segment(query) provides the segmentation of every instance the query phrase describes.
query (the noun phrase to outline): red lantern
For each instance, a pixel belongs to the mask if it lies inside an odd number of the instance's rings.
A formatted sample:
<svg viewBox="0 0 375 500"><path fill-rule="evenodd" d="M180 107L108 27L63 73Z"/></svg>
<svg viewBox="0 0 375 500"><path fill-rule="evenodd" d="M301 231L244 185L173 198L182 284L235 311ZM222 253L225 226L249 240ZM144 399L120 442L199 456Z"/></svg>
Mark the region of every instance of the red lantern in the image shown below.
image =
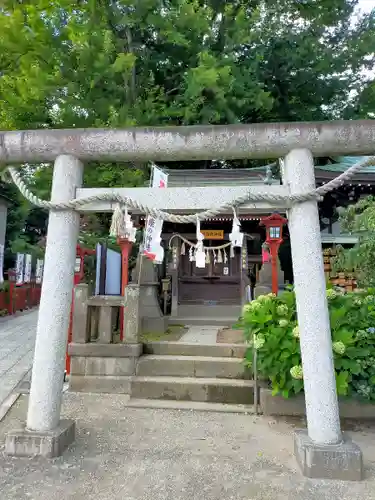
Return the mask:
<svg viewBox="0 0 375 500"><path fill-rule="evenodd" d="M277 294L278 290L278 278L277 274L278 268L277 264L278 262L278 251L283 239L282 235L283 231L283 226L287 223L287 219L283 217L277 213L273 213L271 216L263 217L262 216L260 224L266 226L266 243L270 250L271 257L272 271L272 292Z"/></svg>

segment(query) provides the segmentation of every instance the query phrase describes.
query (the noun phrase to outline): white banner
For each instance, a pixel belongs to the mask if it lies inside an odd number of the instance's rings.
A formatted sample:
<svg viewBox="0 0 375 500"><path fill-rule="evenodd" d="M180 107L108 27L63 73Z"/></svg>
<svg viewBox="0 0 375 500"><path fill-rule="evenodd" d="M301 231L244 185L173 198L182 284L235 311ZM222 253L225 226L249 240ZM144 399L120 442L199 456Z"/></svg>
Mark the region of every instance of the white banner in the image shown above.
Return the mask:
<svg viewBox="0 0 375 500"><path fill-rule="evenodd" d="M25 255L20 253L17 253L16 264L16 284L19 285L23 283L24 281L24 265Z"/></svg>
<svg viewBox="0 0 375 500"><path fill-rule="evenodd" d="M154 261L156 256L152 249L152 245L158 233L160 234L162 227L162 221L148 215L146 224L144 242L144 254L150 259ZM153 168L152 183L151 188L166 188L168 181L168 175L158 168L154 166Z"/></svg>
<svg viewBox="0 0 375 500"><path fill-rule="evenodd" d="M36 266L36 282L37 284L41 284L43 279L43 275L44 263L43 259L37 259Z"/></svg>
<svg viewBox="0 0 375 500"><path fill-rule="evenodd" d="M32 257L30 254L26 254L25 259L24 279L24 283L30 283L31 279L32 265Z"/></svg>
<svg viewBox="0 0 375 500"><path fill-rule="evenodd" d="M1 285L4 281L3 271L4 261L4 253L5 249L4 245L0 244L0 283Z"/></svg>

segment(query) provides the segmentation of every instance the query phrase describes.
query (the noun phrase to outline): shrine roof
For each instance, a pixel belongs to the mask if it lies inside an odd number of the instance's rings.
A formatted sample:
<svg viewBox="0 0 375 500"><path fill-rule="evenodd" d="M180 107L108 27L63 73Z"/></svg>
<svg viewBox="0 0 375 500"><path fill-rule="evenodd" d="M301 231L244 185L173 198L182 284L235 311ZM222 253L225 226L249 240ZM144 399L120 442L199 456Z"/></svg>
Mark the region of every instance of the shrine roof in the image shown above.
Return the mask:
<svg viewBox="0 0 375 500"><path fill-rule="evenodd" d="M191 187L218 186L259 185L263 185L267 170L267 165L262 167L246 168L238 168L230 169L226 168L210 169L163 169L168 175L168 187ZM346 170L359 161L368 158L365 156L347 156L343 157L332 157L328 159L329 163L315 166L315 176L317 182L327 182ZM375 166L368 166L362 171L355 175L351 182L360 183L375 184ZM272 181L272 184L279 184L279 178L275 176Z"/></svg>
<svg viewBox="0 0 375 500"><path fill-rule="evenodd" d="M334 178L348 169L356 163L367 158L367 156L347 156L343 157L334 157L330 158L331 163L329 163L315 167L315 175L317 181L326 181ZM360 183L375 184L375 166L368 166L358 173L351 179L351 183L360 184Z"/></svg>
<svg viewBox="0 0 375 500"><path fill-rule="evenodd" d="M212 169L199 169L195 170L181 169L163 169L168 175L168 187L188 187L221 186L256 185L263 185L267 167L264 167L226 169L228 168ZM273 179L272 184L279 184L279 179Z"/></svg>

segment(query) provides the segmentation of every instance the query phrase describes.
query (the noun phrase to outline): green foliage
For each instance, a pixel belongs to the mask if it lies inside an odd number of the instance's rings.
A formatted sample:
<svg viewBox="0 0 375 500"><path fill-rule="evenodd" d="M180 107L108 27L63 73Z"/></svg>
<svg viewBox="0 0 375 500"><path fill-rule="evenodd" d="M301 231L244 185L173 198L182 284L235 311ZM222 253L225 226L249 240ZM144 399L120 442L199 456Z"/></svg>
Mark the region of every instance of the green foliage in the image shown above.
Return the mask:
<svg viewBox="0 0 375 500"><path fill-rule="evenodd" d="M368 85L362 70L373 66L374 14L360 16L357 23L350 22L357 0L320 0L305 2L290 0L251 1L237 0L143 0L135 3L129 0L108 1L90 0L83 2L35 0L25 1L3 0L1 4L0 27L0 130L44 128L117 127L313 120L358 116L361 111L359 104ZM148 178L148 164L101 164L89 164L85 170L85 185L90 187L139 186ZM16 241L22 233L27 244L36 245L25 221L32 210L13 192L8 250L22 247L25 241ZM48 199L50 191L51 169L28 165L25 174L37 194ZM194 167L210 167L210 162L193 162ZM46 219L44 215L39 229L44 236ZM229 164L242 166L253 163L240 160ZM85 226L86 237L95 234L91 227ZM96 234L105 237L106 223Z"/></svg>
<svg viewBox="0 0 375 500"><path fill-rule="evenodd" d="M244 307L243 322L245 337L250 345L246 353L246 359L249 363L253 358L253 348L257 349L257 367L259 375L270 381L273 394L281 394L286 398L303 391L303 371L299 338L300 334L297 319L294 291L286 291L276 297L272 294L262 296ZM375 312L375 290L371 289L356 293L347 293L339 292L331 288L327 290L332 338L333 354L337 389L339 396L350 396L375 401Z"/></svg>
<svg viewBox="0 0 375 500"><path fill-rule="evenodd" d="M373 264L375 261L375 197L368 197L345 209L340 216L341 225L344 231L358 236L358 243L353 247L349 249L338 247L337 257L334 262L334 269L337 271L344 271L355 274L360 287L375 287L375 268Z"/></svg>

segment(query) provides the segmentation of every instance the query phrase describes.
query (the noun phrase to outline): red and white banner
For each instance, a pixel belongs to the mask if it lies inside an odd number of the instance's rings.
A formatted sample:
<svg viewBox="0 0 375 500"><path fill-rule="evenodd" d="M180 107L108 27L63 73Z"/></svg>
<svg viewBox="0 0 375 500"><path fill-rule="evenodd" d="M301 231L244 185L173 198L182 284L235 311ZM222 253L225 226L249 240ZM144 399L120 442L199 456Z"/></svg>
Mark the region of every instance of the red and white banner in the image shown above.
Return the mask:
<svg viewBox="0 0 375 500"><path fill-rule="evenodd" d="M143 254L151 260L155 260L156 255L152 248L155 241L158 236L161 232L162 226L162 221L154 217L148 216L146 223ZM152 178L152 182L150 187L155 188L166 188L168 181L168 175L158 168L153 165Z"/></svg>

